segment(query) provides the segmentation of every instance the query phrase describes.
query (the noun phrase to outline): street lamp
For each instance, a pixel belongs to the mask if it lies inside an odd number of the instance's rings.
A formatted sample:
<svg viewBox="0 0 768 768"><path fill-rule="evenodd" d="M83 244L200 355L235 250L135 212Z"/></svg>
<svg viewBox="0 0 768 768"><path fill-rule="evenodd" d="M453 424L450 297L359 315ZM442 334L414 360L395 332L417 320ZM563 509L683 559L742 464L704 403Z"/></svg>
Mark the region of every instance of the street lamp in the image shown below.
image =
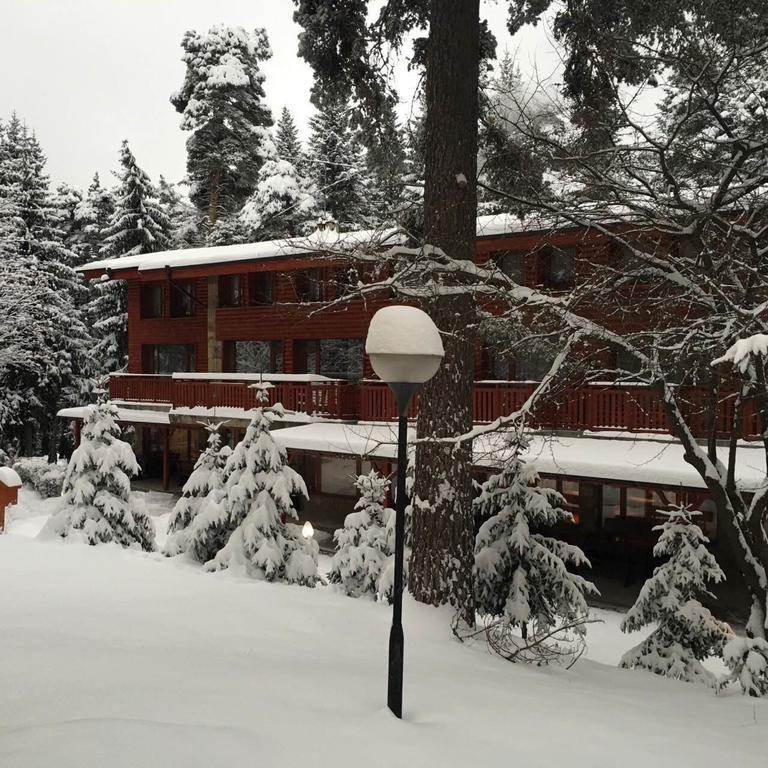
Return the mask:
<svg viewBox="0 0 768 768"><path fill-rule="evenodd" d="M398 719L402 717L402 697L404 640L402 625L402 605L405 527L407 444L407 411L412 398L418 387L436 374L445 353L437 327L426 313L414 307L404 306L389 306L379 310L371 320L365 346L373 369L382 381L386 382L395 395L399 420L397 462L395 548L393 604L393 621L389 639L388 706Z"/></svg>

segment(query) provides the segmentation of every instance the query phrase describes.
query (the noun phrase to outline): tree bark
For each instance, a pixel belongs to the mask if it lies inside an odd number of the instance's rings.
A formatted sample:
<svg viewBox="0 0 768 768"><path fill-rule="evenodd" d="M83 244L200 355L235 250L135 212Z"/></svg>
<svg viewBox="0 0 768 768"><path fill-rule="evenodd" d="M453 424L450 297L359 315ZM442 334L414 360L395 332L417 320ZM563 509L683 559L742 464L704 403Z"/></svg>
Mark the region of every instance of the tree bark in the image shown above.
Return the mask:
<svg viewBox="0 0 768 768"><path fill-rule="evenodd" d="M425 243L440 248L453 259L474 259L477 199L476 188L479 40L479 0L432 0L426 74ZM472 449L468 442L450 450L443 445L429 442L418 444L412 527L413 543L408 585L416 600L433 605L451 603L465 622L474 625L474 601L472 581L474 527L473 523L471 473ZM455 436L472 428L472 394L474 367L474 303L471 295L440 294L439 287L425 308L442 332L446 355L438 374L422 388L417 430L420 438Z"/></svg>
<svg viewBox="0 0 768 768"><path fill-rule="evenodd" d="M211 172L209 190L208 223L209 227L213 227L217 224L220 203L221 167L218 162L214 164Z"/></svg>

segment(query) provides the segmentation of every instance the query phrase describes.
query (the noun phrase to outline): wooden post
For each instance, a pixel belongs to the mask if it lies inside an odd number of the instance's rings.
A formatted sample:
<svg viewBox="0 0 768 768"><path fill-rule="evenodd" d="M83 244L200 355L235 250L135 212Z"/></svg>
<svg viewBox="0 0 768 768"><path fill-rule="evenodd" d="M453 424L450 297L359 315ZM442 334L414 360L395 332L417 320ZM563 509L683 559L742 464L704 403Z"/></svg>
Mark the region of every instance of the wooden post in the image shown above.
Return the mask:
<svg viewBox="0 0 768 768"><path fill-rule="evenodd" d="M170 428L164 428L163 449L163 474L162 478L163 488L166 492L169 488L169 438Z"/></svg>

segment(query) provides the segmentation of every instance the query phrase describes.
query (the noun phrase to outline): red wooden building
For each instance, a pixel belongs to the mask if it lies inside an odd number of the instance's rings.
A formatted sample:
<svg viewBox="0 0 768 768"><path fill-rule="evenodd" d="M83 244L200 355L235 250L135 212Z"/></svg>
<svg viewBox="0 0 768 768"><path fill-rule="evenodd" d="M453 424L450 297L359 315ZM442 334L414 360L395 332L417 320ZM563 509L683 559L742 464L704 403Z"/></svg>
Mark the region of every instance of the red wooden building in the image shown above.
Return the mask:
<svg viewBox="0 0 768 768"><path fill-rule="evenodd" d="M332 304L359 277L340 254L362 244L384 249L401 242L398 231L338 233L332 225L305 238L140 255L89 264L80 269L88 278L126 280L128 293L129 372L111 376L110 396L119 405L122 423L132 426L134 446L146 476L162 478L164 487L178 486L194 462L203 437L201 419L227 420L231 439L235 441L256 401L252 384L261 379L273 382L272 397L289 411L280 434L313 495L306 512L320 528L338 526L353 504L351 476L372 461L389 470L389 458L348 439L352 425L393 420L394 404L388 389L375 379L363 348L370 316L389 299L383 297ZM599 462L550 462L544 469L545 481L561 488L575 514L584 537L646 541L657 509L681 497L704 508L709 533L716 536L716 521L700 481L683 462L681 449L670 437L665 414L653 390L607 382L573 388L536 412L537 426L604 458ZM522 232L519 220L509 217L484 217L478 220L477 259L492 260L519 283L555 291L570 288L584 270L620 257L603 238L574 228ZM475 420L486 423L522 404L550 364L542 354L522 354L499 360L478 344L474 398ZM658 445L663 464L633 461L627 447L640 441ZM334 439L311 441L310 434L320 434L316 421L335 425ZM745 467L754 467L761 457L745 444ZM755 434L754 415L745 414L744 435ZM77 420L79 409L66 409L61 417ZM722 412L722 433L727 433L729 413ZM489 463L478 458L478 472ZM755 481L747 471L741 482Z"/></svg>

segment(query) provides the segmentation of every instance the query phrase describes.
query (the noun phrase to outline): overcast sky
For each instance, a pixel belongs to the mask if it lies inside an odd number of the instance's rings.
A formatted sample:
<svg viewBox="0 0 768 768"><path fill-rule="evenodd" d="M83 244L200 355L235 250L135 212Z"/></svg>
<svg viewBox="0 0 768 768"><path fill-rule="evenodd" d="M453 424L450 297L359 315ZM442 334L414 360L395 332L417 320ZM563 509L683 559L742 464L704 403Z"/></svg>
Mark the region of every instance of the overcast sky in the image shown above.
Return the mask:
<svg viewBox="0 0 768 768"><path fill-rule="evenodd" d="M240 25L247 28L266 27L274 56L264 64L266 97L275 117L287 105L303 129L313 110L308 100L313 77L308 66L296 56L298 27L292 22L293 0L4 0L3 27L0 31L0 119L6 119L14 109L36 131L48 158L48 171L54 182L65 180L85 188L97 169L106 183L111 183L109 172L117 166L117 152L122 138L128 138L141 166L156 180L160 173L175 182L185 174L185 134L179 129L179 116L169 102L169 95L181 85L184 73L179 42L187 29L206 29L215 24ZM554 68L555 60L544 29L526 30L512 40L504 26L507 2L486 1L484 10L499 41L499 50L515 51L522 70L530 70L535 59L542 71ZM414 82L406 76L399 84L404 101Z"/></svg>

